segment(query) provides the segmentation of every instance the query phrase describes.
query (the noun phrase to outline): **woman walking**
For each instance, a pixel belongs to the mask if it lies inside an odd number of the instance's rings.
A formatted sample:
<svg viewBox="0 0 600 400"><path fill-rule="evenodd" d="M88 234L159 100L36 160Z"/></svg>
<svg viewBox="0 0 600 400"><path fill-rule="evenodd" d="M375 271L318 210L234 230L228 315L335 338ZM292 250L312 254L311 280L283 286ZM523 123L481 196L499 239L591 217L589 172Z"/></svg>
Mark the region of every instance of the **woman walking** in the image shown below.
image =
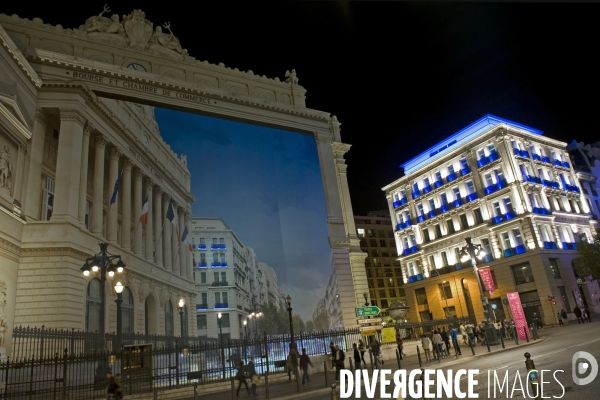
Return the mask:
<svg viewBox="0 0 600 400"><path fill-rule="evenodd" d="M242 384L244 384L246 388L248 395L250 395L250 391L246 380L245 370L244 363L243 361L240 361L240 366L239 364L238 370L235 376L235 379L239 381L238 388L237 386L236 396L240 397L239 396L239 392Z"/></svg>
<svg viewBox="0 0 600 400"><path fill-rule="evenodd" d="M362 364L366 366L366 361L365 363L364 355L366 351L366 347L362 340L359 340L358 349L359 350L362 362Z"/></svg>

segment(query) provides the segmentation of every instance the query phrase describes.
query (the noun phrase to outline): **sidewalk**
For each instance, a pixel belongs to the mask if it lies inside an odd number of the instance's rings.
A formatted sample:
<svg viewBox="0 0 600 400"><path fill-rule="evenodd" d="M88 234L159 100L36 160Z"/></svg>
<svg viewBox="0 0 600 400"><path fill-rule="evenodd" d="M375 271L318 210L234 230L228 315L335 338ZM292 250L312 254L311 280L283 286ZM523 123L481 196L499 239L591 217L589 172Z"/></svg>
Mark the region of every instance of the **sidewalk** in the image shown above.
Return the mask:
<svg viewBox="0 0 600 400"><path fill-rule="evenodd" d="M500 345L491 346L489 354L486 346L477 345L474 349L476 353L473 357L470 347L461 346L462 355L456 358L452 349L452 355L438 362L437 360L425 362L424 353L421 351L422 363L420 368L417 356L409 356L401 360L401 369L410 370L421 368L445 368L458 363L464 362L475 357L485 357L514 349L539 343L545 341L545 337L535 340L530 339L529 343L520 340L517 346L512 338L505 341L505 349ZM310 375L312 382L305 387L301 385L298 393L295 381L289 382L286 377L282 380L283 374L278 374L270 377L269 388L269 399L296 399L314 396L321 394L325 395L330 393L335 377L335 372L327 372L327 386L325 382L326 377L324 373ZM237 398L231 390L207 394L202 394L202 388L198 387L198 400L225 400ZM259 400L266 399L264 377L262 377L257 388L257 396L248 396L244 385L240 390L240 398L253 398ZM386 359L382 369L398 370L398 364L396 359ZM158 399L171 399L168 393L159 393ZM188 397L178 397L187 400L194 400L193 394ZM348 361L345 367L350 368ZM370 371L371 365L367 363ZM190 395L194 390L190 389Z"/></svg>

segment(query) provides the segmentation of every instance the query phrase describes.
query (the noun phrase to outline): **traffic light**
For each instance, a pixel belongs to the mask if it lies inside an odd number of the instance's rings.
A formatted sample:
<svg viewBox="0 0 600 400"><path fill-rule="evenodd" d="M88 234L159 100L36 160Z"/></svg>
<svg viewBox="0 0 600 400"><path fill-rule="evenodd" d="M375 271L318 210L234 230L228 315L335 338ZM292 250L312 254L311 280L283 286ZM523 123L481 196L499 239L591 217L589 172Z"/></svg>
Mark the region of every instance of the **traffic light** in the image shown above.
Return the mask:
<svg viewBox="0 0 600 400"><path fill-rule="evenodd" d="M556 305L556 301L552 301L552 305Z"/></svg>

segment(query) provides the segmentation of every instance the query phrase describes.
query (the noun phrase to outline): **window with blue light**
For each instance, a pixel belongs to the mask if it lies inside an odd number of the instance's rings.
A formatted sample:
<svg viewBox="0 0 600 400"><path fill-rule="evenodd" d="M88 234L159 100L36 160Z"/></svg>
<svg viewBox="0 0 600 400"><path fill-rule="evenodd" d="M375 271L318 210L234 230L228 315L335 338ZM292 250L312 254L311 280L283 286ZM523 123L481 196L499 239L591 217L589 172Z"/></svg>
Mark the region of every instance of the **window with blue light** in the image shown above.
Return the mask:
<svg viewBox="0 0 600 400"><path fill-rule="evenodd" d="M460 199L460 191L458 187L459 186L456 186L452 188L452 189L454 196L454 200L456 200Z"/></svg>
<svg viewBox="0 0 600 400"><path fill-rule="evenodd" d="M471 194L475 192L475 190L474 185L472 180L469 180L465 182L465 185L467 190L467 194Z"/></svg>
<svg viewBox="0 0 600 400"><path fill-rule="evenodd" d="M504 208L508 214L508 212L510 212L514 211L513 210L512 204L509 196L503 198Z"/></svg>
<svg viewBox="0 0 600 400"><path fill-rule="evenodd" d="M459 160L460 166L461 164L461 169L467 169L468 167L468 163L466 158L462 158Z"/></svg>
<svg viewBox="0 0 600 400"><path fill-rule="evenodd" d="M448 175L453 174L454 174L455 170L454 172L454 167L451 163L448 167Z"/></svg>
<svg viewBox="0 0 600 400"><path fill-rule="evenodd" d="M418 203L417 206L417 211L419 216L422 216L424 214L423 205L422 203Z"/></svg>

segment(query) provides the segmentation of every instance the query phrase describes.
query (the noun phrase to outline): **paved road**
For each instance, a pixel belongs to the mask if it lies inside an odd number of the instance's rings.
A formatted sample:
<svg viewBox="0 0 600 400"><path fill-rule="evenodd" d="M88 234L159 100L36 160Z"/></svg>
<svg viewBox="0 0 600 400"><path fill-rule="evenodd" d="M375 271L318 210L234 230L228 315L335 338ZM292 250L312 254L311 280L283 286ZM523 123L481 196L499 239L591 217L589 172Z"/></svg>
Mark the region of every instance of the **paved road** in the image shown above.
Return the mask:
<svg viewBox="0 0 600 400"><path fill-rule="evenodd" d="M524 352L528 351L538 370L548 370L553 371L544 375L544 397L583 400L600 398L600 375L588 385L584 386L575 385L572 378L572 358L576 351L584 351L593 355L596 360L600 359L600 322L595 322L581 325L574 324L564 327L547 328L540 333L546 339L542 342L528 347L516 348L500 353L487 355L480 357L464 357L465 352L460 360L446 359L441 364L433 363L426 364L426 368L438 368L443 370L472 369L479 369L480 373L476 378L478 382L474 389L474 393L480 398L487 398L504 399L515 398L520 399L529 398L527 394L519 390L519 381L515 383L517 371L519 373L524 385L527 372L524 362ZM509 378L509 390L505 387L502 393L497 387L494 395L493 376L495 370L502 381L507 370ZM330 399L329 394L323 393L312 395L306 393L305 399L313 400ZM462 391L467 391L467 379L462 379L460 386ZM377 387L374 399L380 399L380 387ZM488 394L488 370L492 376ZM555 375L560 384L553 378L554 371L563 370ZM434 398L446 399L445 394L442 390L442 396ZM363 388L361 399L367 399ZM431 393L436 394L436 387L432 386ZM479 346L476 351L483 352ZM406 368L411 369L410 363ZM354 394L350 398L356 398Z"/></svg>

